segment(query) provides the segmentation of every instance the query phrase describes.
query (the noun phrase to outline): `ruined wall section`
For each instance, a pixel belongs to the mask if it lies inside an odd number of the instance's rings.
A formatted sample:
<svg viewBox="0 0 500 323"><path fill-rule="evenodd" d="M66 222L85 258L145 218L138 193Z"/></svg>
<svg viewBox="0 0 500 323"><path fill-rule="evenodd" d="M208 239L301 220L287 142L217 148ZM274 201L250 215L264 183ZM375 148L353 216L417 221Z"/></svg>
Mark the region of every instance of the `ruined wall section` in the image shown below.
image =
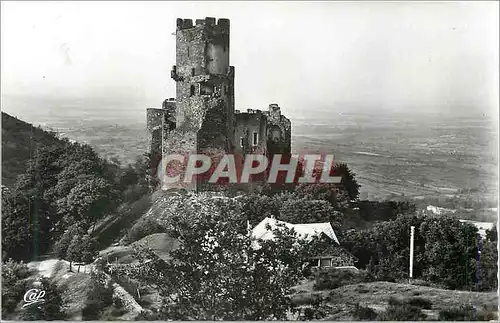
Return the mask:
<svg viewBox="0 0 500 323"><path fill-rule="evenodd" d="M162 122L164 113L164 109L150 108L147 111L147 117L148 147L148 153L150 153L153 160L157 160L161 158L162 146Z"/></svg>
<svg viewBox="0 0 500 323"><path fill-rule="evenodd" d="M291 121L283 115L281 113L280 107L276 104L269 104L269 110L265 113L268 117L267 138L267 145L269 154L291 154Z"/></svg>
<svg viewBox="0 0 500 323"><path fill-rule="evenodd" d="M165 143L171 134L176 128L176 112L177 110L175 98L171 98L164 101L162 105L163 112L162 129L162 152L164 151Z"/></svg>
<svg viewBox="0 0 500 323"><path fill-rule="evenodd" d="M235 139L236 145L235 152L245 154L267 154L267 130L268 118L262 111L256 110L248 109L246 113L235 113L235 119L236 123L235 128ZM257 133L257 145L254 144L254 133Z"/></svg>

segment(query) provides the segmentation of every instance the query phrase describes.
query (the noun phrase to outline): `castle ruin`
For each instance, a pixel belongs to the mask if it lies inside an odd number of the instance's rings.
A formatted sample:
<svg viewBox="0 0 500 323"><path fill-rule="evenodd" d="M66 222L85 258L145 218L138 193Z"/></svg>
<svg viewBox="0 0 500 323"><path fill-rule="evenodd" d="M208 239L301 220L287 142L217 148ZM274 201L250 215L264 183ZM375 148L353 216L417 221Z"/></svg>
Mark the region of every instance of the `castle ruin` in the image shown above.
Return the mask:
<svg viewBox="0 0 500 323"><path fill-rule="evenodd" d="M280 106L271 103L267 111L248 109L246 113L235 109L234 84L235 76L235 67L230 65L230 24L229 19L207 17L203 19L197 19L194 24L191 19L177 19L176 39L176 62L171 71L171 77L176 83L176 98L171 98L164 101L161 109L153 108L147 110L147 127L149 139L149 151L153 160L159 161L165 154L203 153L215 149L228 153L241 154L256 153L268 155L291 153L291 121L281 114Z"/></svg>

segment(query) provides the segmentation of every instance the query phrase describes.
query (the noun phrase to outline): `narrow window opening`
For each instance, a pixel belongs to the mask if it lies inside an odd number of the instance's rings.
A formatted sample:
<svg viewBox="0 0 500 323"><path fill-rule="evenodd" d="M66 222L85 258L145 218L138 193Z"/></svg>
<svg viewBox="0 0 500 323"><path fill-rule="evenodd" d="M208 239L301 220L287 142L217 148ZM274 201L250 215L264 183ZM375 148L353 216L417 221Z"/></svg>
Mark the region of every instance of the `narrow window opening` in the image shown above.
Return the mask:
<svg viewBox="0 0 500 323"><path fill-rule="evenodd" d="M195 94L195 87L196 86L192 85L190 87L190 96L194 96Z"/></svg>
<svg viewBox="0 0 500 323"><path fill-rule="evenodd" d="M244 138L242 137L240 137L240 147L242 147L243 149L244 143Z"/></svg>
<svg viewBox="0 0 500 323"><path fill-rule="evenodd" d="M195 76L195 68L192 68L191 71L191 76Z"/></svg>
<svg viewBox="0 0 500 323"><path fill-rule="evenodd" d="M253 141L253 146L257 146L258 142L258 134L257 132L253 132L253 139L252 143Z"/></svg>
<svg viewBox="0 0 500 323"><path fill-rule="evenodd" d="M190 50L188 46L187 48L187 55L189 58L190 54Z"/></svg>

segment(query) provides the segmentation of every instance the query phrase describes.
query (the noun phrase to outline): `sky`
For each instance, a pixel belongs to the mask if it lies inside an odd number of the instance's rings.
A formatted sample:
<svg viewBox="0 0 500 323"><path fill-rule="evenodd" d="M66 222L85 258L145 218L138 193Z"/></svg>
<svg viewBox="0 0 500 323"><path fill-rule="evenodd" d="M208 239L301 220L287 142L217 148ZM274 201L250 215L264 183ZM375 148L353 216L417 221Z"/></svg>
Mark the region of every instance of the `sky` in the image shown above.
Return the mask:
<svg viewBox="0 0 500 323"><path fill-rule="evenodd" d="M97 105L104 101L141 108L160 106L164 99L175 96L175 83L170 77L171 66L175 64L175 30L177 17L196 19L207 17L227 18L231 19L230 64L236 68L235 89L236 109L266 109L270 103L277 103L291 115L310 114L320 110L344 111L384 109L406 111L439 111L445 113L461 111L481 111L498 115L499 31L498 2L186 2L9 2L1 2L1 77L2 95L67 100L86 98Z"/></svg>

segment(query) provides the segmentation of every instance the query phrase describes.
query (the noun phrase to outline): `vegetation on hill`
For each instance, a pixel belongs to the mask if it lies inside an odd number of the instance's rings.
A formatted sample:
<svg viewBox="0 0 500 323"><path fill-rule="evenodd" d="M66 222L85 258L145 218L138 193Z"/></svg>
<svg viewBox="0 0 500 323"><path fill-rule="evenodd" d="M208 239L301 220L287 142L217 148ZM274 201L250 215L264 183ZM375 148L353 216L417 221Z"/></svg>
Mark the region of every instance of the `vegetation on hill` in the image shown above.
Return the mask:
<svg viewBox="0 0 500 323"><path fill-rule="evenodd" d="M189 320L238 320L286 319L287 315L293 308L290 298L291 288L296 285L302 276L303 263L311 256L315 248L315 242L309 243L297 239L295 233L285 228L275 230L277 239L261 242L258 249L252 248L253 241L248 236L249 232L238 199L218 195L189 193L186 195L172 196L169 200L168 216L162 217L159 221L168 235L180 241L179 248L170 253L171 260L162 259L150 250L138 249L136 255L139 261L138 265L122 266L111 271L116 275L126 275L160 291L162 303L159 313L160 319Z"/></svg>
<svg viewBox="0 0 500 323"><path fill-rule="evenodd" d="M54 133L49 132L13 117L6 113L2 112L1 116L2 120L2 185L10 187L14 184L18 175L24 173L27 163L39 146L48 146L57 145L61 143Z"/></svg>
<svg viewBox="0 0 500 323"><path fill-rule="evenodd" d="M4 263L2 273L2 312L12 314L28 285L26 267L21 261L30 261L45 253L66 260L72 263L93 263L103 245L119 239L137 251L127 265L99 263L84 303L83 318L101 319L107 315L113 303L110 281L122 284L125 277L157 291L161 300L155 313L143 312L139 318L212 320L225 319L236 320L285 319L298 308L293 300L293 289L307 274L303 266L318 250L322 250L324 241L316 240L308 244L297 239L295 232L282 228L276 231L277 240L261 241L258 249L252 248L247 223L253 227L267 216L293 223L330 222L342 245L358 259L357 267L363 270L363 276L339 273L323 276L316 289L338 289L349 283L379 281L397 281L408 277L409 234L411 225L416 227L415 244L414 277L420 281L453 289L487 291L496 289L497 258L496 233L490 230L482 241L475 227L450 216L433 216L417 213L415 205L407 201L395 202L358 201L359 187L354 174L345 163L337 165L331 171L343 177L341 185L331 184L267 185L260 192L244 193L231 186L223 187L222 192L193 193L182 191L163 194L148 211L151 189L157 186L149 174L152 162L147 154L128 166L101 158L89 145L71 142L7 116L1 115L8 126L3 140L9 142L3 162L14 170L9 187L2 195L2 247ZM422 319L422 307L431 306L424 300L414 300L413 303L393 304L378 314L360 305L353 309L353 315L361 319ZM57 289L45 279L41 284L55 296L45 307L25 313L24 319L59 319L64 317L64 305ZM138 242L160 237L169 242L168 258ZM324 318L328 311L319 297L311 307L299 315L307 319ZM468 308L442 313L441 317L470 317ZM33 144L30 148L13 157L16 143ZM18 124L21 137L30 139L18 139L12 134ZM121 313L117 304L114 309Z"/></svg>
<svg viewBox="0 0 500 323"><path fill-rule="evenodd" d="M104 160L88 145L71 142L65 138L59 140L54 134L44 133L47 138L45 144L37 145L27 162L24 172L18 176L16 182L2 194L2 250L4 259L12 258L16 260L32 260L51 250L53 245L60 239L64 241L61 245L66 248L71 244L76 229L83 241L74 241L73 245L90 250L71 251L72 255L64 254L60 248L56 248L56 253L62 258L86 262L91 261L89 254L95 253L95 246L91 236L84 236L92 232L98 222L107 215L114 213L120 204L136 200L149 192L147 172L149 165L147 157L141 158L133 165L122 167L118 163Z"/></svg>
<svg viewBox="0 0 500 323"><path fill-rule="evenodd" d="M461 222L451 216L437 216L411 214L398 216L395 220L378 223L369 229L360 231L350 230L344 234L343 244L359 259L358 268L366 269L378 280L396 281L408 277L409 267L409 242L410 226L415 226L414 257L413 277L454 289L483 290L496 290L497 286L496 277L497 267L496 244L491 235L483 241L481 248L481 257L478 261L478 254L480 239L476 227L470 224Z"/></svg>

